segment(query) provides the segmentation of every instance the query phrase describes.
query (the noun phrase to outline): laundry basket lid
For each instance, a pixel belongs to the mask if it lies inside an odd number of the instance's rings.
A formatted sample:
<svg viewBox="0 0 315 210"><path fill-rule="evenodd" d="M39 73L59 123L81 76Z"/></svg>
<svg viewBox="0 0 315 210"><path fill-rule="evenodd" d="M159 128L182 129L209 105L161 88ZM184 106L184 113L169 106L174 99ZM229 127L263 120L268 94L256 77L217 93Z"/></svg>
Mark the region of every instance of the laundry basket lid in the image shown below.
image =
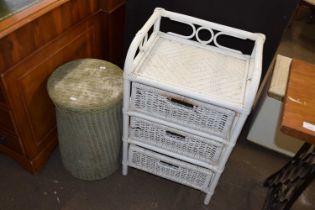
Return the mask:
<svg viewBox="0 0 315 210"><path fill-rule="evenodd" d="M123 88L122 71L118 66L106 61L95 59L79 59L67 63L57 68L49 78L47 85L48 93L53 102L60 107L76 111L91 111L109 108L116 104L122 100Z"/></svg>

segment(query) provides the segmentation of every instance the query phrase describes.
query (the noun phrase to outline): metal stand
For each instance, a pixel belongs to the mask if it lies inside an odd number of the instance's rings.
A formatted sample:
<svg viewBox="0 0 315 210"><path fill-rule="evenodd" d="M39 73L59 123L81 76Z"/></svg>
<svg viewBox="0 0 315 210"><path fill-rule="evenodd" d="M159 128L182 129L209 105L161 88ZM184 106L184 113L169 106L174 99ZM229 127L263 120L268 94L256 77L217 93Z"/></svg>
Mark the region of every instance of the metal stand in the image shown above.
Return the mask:
<svg viewBox="0 0 315 210"><path fill-rule="evenodd" d="M299 150L293 158L282 168L277 172L272 175L265 180L264 186L269 188L267 198L264 205L264 210L287 210L292 206L295 201L304 190L312 181L315 177L315 146L307 143L305 143Z"/></svg>

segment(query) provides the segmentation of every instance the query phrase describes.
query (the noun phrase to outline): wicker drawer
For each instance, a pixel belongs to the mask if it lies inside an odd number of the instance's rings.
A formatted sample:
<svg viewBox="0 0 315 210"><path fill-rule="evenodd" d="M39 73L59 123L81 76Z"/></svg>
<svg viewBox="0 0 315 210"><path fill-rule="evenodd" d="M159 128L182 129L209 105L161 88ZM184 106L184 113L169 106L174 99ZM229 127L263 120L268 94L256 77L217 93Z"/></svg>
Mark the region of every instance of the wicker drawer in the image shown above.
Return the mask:
<svg viewBox="0 0 315 210"><path fill-rule="evenodd" d="M190 186L197 189L206 189L210 182L213 175L213 171L200 167L159 154L134 145L130 145L129 152L129 165L135 168L160 176L185 185Z"/></svg>
<svg viewBox="0 0 315 210"><path fill-rule="evenodd" d="M178 95L155 88L137 83L132 83L132 89L130 105L130 109L148 114L158 118L165 119L169 121L189 127L193 129L198 130L221 137L222 138L227 139L228 138L235 115L235 112L227 109L204 103Z"/></svg>
<svg viewBox="0 0 315 210"><path fill-rule="evenodd" d="M209 139L204 138L185 132L156 123L136 117L131 117L130 122L129 134L129 138L151 145L182 155L189 157L212 164L216 164L221 156L223 149L223 144Z"/></svg>

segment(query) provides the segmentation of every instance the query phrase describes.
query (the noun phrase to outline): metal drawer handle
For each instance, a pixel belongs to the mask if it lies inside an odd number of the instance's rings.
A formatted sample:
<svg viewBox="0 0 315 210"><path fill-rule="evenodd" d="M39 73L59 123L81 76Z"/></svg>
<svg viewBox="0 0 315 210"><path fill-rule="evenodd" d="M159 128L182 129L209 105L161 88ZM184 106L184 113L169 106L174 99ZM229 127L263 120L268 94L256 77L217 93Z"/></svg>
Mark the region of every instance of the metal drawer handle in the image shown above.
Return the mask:
<svg viewBox="0 0 315 210"><path fill-rule="evenodd" d="M174 170L178 170L179 168L180 167L166 162L164 161L159 161L159 163L162 167L166 167Z"/></svg>
<svg viewBox="0 0 315 210"><path fill-rule="evenodd" d="M194 108L194 105L188 102L174 98L167 98L167 100L168 100L175 105L179 106L183 106L187 108L192 109Z"/></svg>
<svg viewBox="0 0 315 210"><path fill-rule="evenodd" d="M184 140L186 137L182 135L169 131L166 131L166 135L173 138L176 137L176 139L179 139Z"/></svg>
<svg viewBox="0 0 315 210"><path fill-rule="evenodd" d="M129 126L133 129L138 130L142 130L142 128L140 127L135 127Z"/></svg>

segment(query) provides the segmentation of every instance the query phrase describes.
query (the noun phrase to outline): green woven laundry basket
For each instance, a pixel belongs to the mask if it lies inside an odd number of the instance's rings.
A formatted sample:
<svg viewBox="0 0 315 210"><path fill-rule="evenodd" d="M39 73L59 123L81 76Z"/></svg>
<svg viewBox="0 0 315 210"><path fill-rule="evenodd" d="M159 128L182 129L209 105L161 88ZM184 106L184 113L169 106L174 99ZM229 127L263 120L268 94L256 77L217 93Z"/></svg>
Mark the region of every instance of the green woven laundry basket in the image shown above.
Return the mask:
<svg viewBox="0 0 315 210"><path fill-rule="evenodd" d="M106 61L94 59L79 59L65 64L59 67L50 77L47 84L48 93L56 107L57 126L60 152L64 166L73 176L85 180L95 180L103 178L114 172L119 166L120 161L119 156L120 152L121 136L122 115L121 111L122 107L122 97L123 91L122 70L118 67Z"/></svg>

